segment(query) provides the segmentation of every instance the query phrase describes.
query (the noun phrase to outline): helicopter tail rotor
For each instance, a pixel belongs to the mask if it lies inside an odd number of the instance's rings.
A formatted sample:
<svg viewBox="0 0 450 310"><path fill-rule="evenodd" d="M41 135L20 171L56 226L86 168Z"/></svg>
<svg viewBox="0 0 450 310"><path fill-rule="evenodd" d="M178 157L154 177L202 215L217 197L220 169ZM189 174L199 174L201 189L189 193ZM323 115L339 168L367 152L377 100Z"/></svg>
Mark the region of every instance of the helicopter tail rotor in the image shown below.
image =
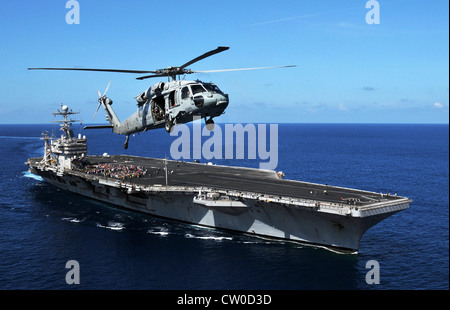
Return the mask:
<svg viewBox="0 0 450 310"><path fill-rule="evenodd" d="M106 94L109 88L111 81L112 80L110 80L103 94L103 97L98 89L97 93L99 97L98 102L99 100L99 104L94 115L93 120L94 120L99 109L101 105L104 101L105 99L106 101Z"/></svg>

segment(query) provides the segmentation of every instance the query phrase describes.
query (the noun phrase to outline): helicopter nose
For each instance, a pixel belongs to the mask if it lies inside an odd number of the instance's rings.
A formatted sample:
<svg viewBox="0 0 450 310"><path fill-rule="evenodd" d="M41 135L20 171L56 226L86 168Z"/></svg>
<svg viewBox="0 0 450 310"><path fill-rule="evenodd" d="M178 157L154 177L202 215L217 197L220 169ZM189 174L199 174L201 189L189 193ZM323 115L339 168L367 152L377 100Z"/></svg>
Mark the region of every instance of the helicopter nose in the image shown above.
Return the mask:
<svg viewBox="0 0 450 310"><path fill-rule="evenodd" d="M220 94L216 94L215 96L204 98L204 106L209 108L213 108L221 106L229 104L228 103L228 98L225 96Z"/></svg>
<svg viewBox="0 0 450 310"><path fill-rule="evenodd" d="M218 95L216 99L216 104L217 106L226 105L228 104L228 95Z"/></svg>

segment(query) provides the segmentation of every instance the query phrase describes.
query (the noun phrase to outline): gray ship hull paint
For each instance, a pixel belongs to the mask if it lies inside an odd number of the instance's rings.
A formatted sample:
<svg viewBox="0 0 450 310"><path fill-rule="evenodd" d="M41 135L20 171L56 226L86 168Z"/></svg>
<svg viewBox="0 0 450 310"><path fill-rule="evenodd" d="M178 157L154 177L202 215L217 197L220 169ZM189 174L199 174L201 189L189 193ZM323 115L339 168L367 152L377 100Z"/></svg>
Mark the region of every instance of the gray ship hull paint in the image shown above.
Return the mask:
<svg viewBox="0 0 450 310"><path fill-rule="evenodd" d="M123 188L123 184L119 186L117 182L99 179L90 179L68 173L58 176L52 171L42 171L31 166L30 172L39 175L50 184L77 194L118 206L156 216L203 226L230 230L248 234L289 240L326 246L352 252L357 252L361 238L368 229L382 220L397 212L409 208L410 199L401 199L395 204L357 211L349 209L337 212L325 209L310 207L305 207L268 200L245 198L241 200L247 207L245 211L231 212L225 209L211 208L194 202L195 197L202 188L181 189L161 186L161 191L137 191Z"/></svg>

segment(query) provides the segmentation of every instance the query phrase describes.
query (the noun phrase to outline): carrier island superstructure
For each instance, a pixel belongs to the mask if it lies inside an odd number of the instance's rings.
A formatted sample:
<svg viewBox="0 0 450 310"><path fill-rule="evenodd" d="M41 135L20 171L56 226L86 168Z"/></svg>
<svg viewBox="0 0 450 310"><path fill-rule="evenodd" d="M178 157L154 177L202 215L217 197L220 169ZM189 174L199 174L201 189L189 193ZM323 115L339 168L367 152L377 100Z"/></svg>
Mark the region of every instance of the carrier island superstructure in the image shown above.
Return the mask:
<svg viewBox="0 0 450 310"><path fill-rule="evenodd" d="M110 204L156 216L204 226L230 230L247 234L301 242L324 246L339 250L354 252L358 250L361 237L371 227L386 218L409 207L411 200L401 196L283 179L279 173L267 170L224 166L123 155L87 155L87 137L79 135L76 137L70 127L74 121L69 119L70 115L76 114L65 105L53 115L63 116L64 120L59 121L63 133L59 139L52 139L43 134L45 145L43 157L28 159L27 164L31 173L41 176L47 182L59 188Z"/></svg>

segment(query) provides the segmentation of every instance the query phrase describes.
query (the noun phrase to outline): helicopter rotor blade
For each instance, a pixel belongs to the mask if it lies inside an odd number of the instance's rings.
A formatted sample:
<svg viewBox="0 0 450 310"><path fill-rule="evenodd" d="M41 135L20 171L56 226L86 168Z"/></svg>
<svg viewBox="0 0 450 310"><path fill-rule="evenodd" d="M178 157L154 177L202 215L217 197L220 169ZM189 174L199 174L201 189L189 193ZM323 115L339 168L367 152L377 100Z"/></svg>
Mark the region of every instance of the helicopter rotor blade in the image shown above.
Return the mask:
<svg viewBox="0 0 450 310"><path fill-rule="evenodd" d="M213 55L224 51L229 49L229 47L225 47L219 46L219 47L204 54L195 58L181 66L178 68L181 70L189 66L194 63L199 61L203 59Z"/></svg>
<svg viewBox="0 0 450 310"><path fill-rule="evenodd" d="M103 96L102 98L101 93L98 89L97 92L97 93L99 97L98 102L99 100L99 104L98 106L95 113L94 114L93 120L95 120L96 115L100 107L103 100Z"/></svg>
<svg viewBox="0 0 450 310"><path fill-rule="evenodd" d="M106 88L104 93L103 96L105 96L108 90L111 83L111 80L110 80L107 86L107 88Z"/></svg>
<svg viewBox="0 0 450 310"><path fill-rule="evenodd" d="M100 96L99 103L99 104L94 115L93 120L95 120L96 115L101 105L102 99ZM101 93L99 92L98 92L99 94Z"/></svg>
<svg viewBox="0 0 450 310"><path fill-rule="evenodd" d="M196 71L192 71L192 73L204 73L223 72L238 71L255 70L264 69L279 68L296 67L296 65L288 65L286 66L279 66L263 67L247 68L229 69L214 70Z"/></svg>
<svg viewBox="0 0 450 310"><path fill-rule="evenodd" d="M128 73L141 73L139 74L146 73L157 73L156 71L152 71L134 70L112 69L105 69L87 68L28 68L28 70L62 70L81 71L90 71L109 72Z"/></svg>
<svg viewBox="0 0 450 310"><path fill-rule="evenodd" d="M261 67L251 68L229 69L217 70L195 71L190 70L185 68L201 60L221 52L225 51L229 49L229 47L220 46L215 49L205 53L193 59L179 67L170 67L163 69L148 71L150 70L137 70L115 69L84 68L28 68L28 70L60 70L83 71L113 72L124 73L136 73L140 74L147 73L151 73L151 75L140 76L135 79L139 80L143 80L148 78L159 77L165 77L169 76L175 79L176 76L180 75L196 73L204 73L223 72L236 71L253 70L275 68L296 67L296 65L283 66ZM109 87L109 83L103 95L104 97ZM100 93L99 91L99 97L102 97Z"/></svg>
<svg viewBox="0 0 450 310"><path fill-rule="evenodd" d="M167 74L156 74L154 75L150 75L138 77L135 79L139 80L143 80L148 78L159 77L165 77L169 75Z"/></svg>

